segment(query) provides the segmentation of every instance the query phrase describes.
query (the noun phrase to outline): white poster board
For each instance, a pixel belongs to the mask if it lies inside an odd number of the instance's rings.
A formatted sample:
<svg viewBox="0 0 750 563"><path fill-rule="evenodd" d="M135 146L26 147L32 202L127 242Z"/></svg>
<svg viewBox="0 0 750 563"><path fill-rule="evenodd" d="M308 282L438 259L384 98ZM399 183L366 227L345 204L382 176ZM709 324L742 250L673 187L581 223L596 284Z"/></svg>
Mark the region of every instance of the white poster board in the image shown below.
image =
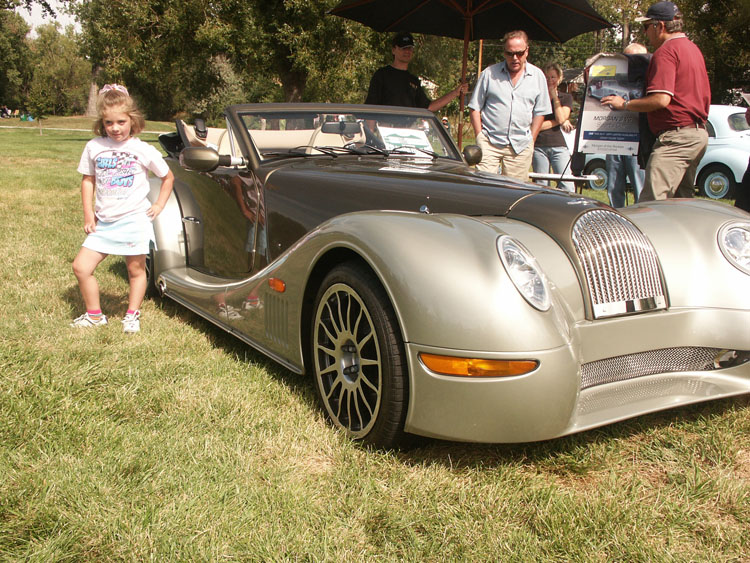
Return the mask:
<svg viewBox="0 0 750 563"><path fill-rule="evenodd" d="M386 127L378 125L378 130L387 149L392 150L396 149L409 150L410 148L423 149L432 152L432 147L425 132L417 129ZM417 150L410 151L415 154L424 154Z"/></svg>
<svg viewBox="0 0 750 563"><path fill-rule="evenodd" d="M634 112L613 110L609 106L603 105L600 100L607 95L617 95L629 100L642 97L643 84L639 82L629 82L628 77L628 59L623 55L600 54L595 56L589 67L584 100L581 110L578 129L580 134L578 150L583 153L637 155L639 141L638 114Z"/></svg>

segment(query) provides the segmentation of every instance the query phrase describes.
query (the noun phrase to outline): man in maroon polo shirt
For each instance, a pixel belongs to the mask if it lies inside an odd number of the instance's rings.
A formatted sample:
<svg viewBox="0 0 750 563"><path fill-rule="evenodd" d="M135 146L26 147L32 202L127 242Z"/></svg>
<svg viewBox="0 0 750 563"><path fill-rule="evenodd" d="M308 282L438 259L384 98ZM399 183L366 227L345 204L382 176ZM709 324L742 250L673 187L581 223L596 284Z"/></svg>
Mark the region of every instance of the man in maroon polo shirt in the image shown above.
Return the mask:
<svg viewBox="0 0 750 563"><path fill-rule="evenodd" d="M705 124L710 106L710 87L702 53L696 45L682 32L683 24L682 14L673 2L661 1L651 6L644 17L635 19L643 24L648 41L656 48L648 68L646 94L643 98L626 101L618 96L606 96L600 101L614 109L648 113L649 127L657 138L647 164L645 182L639 201L645 201L678 197L693 197L697 165L705 152L708 140Z"/></svg>

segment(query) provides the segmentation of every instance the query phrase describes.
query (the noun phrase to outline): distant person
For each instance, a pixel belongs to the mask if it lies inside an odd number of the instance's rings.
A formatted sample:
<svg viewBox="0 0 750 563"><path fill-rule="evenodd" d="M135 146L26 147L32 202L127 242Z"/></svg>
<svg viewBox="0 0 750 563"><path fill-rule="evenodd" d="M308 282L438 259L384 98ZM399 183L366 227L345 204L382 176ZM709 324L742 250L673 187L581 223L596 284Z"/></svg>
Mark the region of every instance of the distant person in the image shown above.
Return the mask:
<svg viewBox="0 0 750 563"><path fill-rule="evenodd" d="M458 96L468 92L468 85L463 83L450 92L432 102L423 90L419 78L409 72L408 68L414 53L414 40L412 34L405 32L400 32L393 36L392 43L393 62L377 70L371 79L365 103L369 104L425 108L433 112L437 112Z"/></svg>
<svg viewBox="0 0 750 563"><path fill-rule="evenodd" d="M479 146L482 150L482 161L476 166L477 170L497 173L501 165L503 174L524 181L528 181L534 150L534 143L546 115L552 112L546 78L541 69L527 62L530 41L524 31L516 30L506 34L503 39L505 61L490 66L482 72L475 87L469 103L471 123Z"/></svg>
<svg viewBox="0 0 750 563"><path fill-rule="evenodd" d="M79 328L99 327L107 324L107 319L101 310L98 284L93 274L97 266L110 254L125 256L130 286L128 308L122 322L125 333L134 333L140 330L140 309L147 288L146 261L154 235L152 221L164 208L172 190L174 177L160 152L154 147L134 137L144 129L145 121L125 87L117 84L108 84L101 89L97 101L98 118L94 126L95 137L86 144L77 169L82 175L81 191L86 239L72 264L87 311L70 325ZM162 179L161 188L156 202L151 204L148 199L149 190L148 173L149 169Z"/></svg>
<svg viewBox="0 0 750 563"><path fill-rule="evenodd" d="M563 76L561 65L551 62L544 65L543 69L547 82L548 91L553 111L545 116L534 144L533 163L533 172L547 174L551 169L553 173L561 176L566 173L570 173L570 166L571 156L561 128L571 126L569 120L573 105L573 99L570 94L557 91ZM557 181L557 187L569 192L575 192L575 185L569 181ZM549 181L542 180L538 182L549 185Z"/></svg>
<svg viewBox="0 0 750 563"><path fill-rule="evenodd" d="M648 113L649 128L657 137L646 168L644 187L639 200L647 201L678 197L694 197L696 168L704 154L708 143L708 134L705 127L710 105L710 87L703 56L700 50L683 32L683 15L673 2L661 1L650 6L645 16L635 19L642 22L649 43L656 48L647 70L646 96L628 101L619 96L606 96L600 101L614 109Z"/></svg>
<svg viewBox="0 0 750 563"><path fill-rule="evenodd" d="M0 109L0 117L3 118L10 118L11 116L11 112L9 108L5 105L3 105Z"/></svg>
<svg viewBox="0 0 750 563"><path fill-rule="evenodd" d="M735 204L735 206L745 211L750 212L750 160L749 158L748 167L745 172L740 185L738 188ZM750 126L750 106L746 111L745 116L746 121Z"/></svg>
<svg viewBox="0 0 750 563"><path fill-rule="evenodd" d="M608 183L607 187L610 205L616 208L624 207L626 203L626 181L629 181L634 191L634 201L638 202L644 184L645 172L639 165L637 156L631 155L623 155L607 154L605 158ZM632 43L623 50L624 55L646 55L648 51L644 45L637 43Z"/></svg>

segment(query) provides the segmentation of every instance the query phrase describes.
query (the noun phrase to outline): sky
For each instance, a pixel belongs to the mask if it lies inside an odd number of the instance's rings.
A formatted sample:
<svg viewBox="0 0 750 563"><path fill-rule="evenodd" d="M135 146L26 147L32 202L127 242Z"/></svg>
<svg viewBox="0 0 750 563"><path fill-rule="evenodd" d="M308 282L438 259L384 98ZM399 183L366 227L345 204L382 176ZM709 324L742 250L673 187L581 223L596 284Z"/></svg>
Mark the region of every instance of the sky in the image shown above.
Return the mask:
<svg viewBox="0 0 750 563"><path fill-rule="evenodd" d="M17 8L16 11L24 18L26 22L30 24L32 28L55 21L49 17L43 18L41 8L34 3L31 14L24 8ZM61 13L56 0L50 0L49 3L57 13L56 21L61 24L61 32L68 24L74 24L75 22L74 18L69 15Z"/></svg>

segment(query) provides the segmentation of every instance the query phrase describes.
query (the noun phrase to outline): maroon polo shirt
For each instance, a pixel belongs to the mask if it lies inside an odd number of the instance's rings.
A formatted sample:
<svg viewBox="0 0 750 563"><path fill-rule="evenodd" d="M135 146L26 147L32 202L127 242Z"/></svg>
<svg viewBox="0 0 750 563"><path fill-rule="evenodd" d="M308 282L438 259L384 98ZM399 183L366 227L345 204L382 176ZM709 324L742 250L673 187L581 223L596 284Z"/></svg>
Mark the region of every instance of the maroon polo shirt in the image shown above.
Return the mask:
<svg viewBox="0 0 750 563"><path fill-rule="evenodd" d="M667 93L672 97L668 107L647 113L650 128L656 135L667 129L705 122L708 116L711 95L710 86L703 56L698 47L684 35L667 40L655 52L648 67L646 93Z"/></svg>

